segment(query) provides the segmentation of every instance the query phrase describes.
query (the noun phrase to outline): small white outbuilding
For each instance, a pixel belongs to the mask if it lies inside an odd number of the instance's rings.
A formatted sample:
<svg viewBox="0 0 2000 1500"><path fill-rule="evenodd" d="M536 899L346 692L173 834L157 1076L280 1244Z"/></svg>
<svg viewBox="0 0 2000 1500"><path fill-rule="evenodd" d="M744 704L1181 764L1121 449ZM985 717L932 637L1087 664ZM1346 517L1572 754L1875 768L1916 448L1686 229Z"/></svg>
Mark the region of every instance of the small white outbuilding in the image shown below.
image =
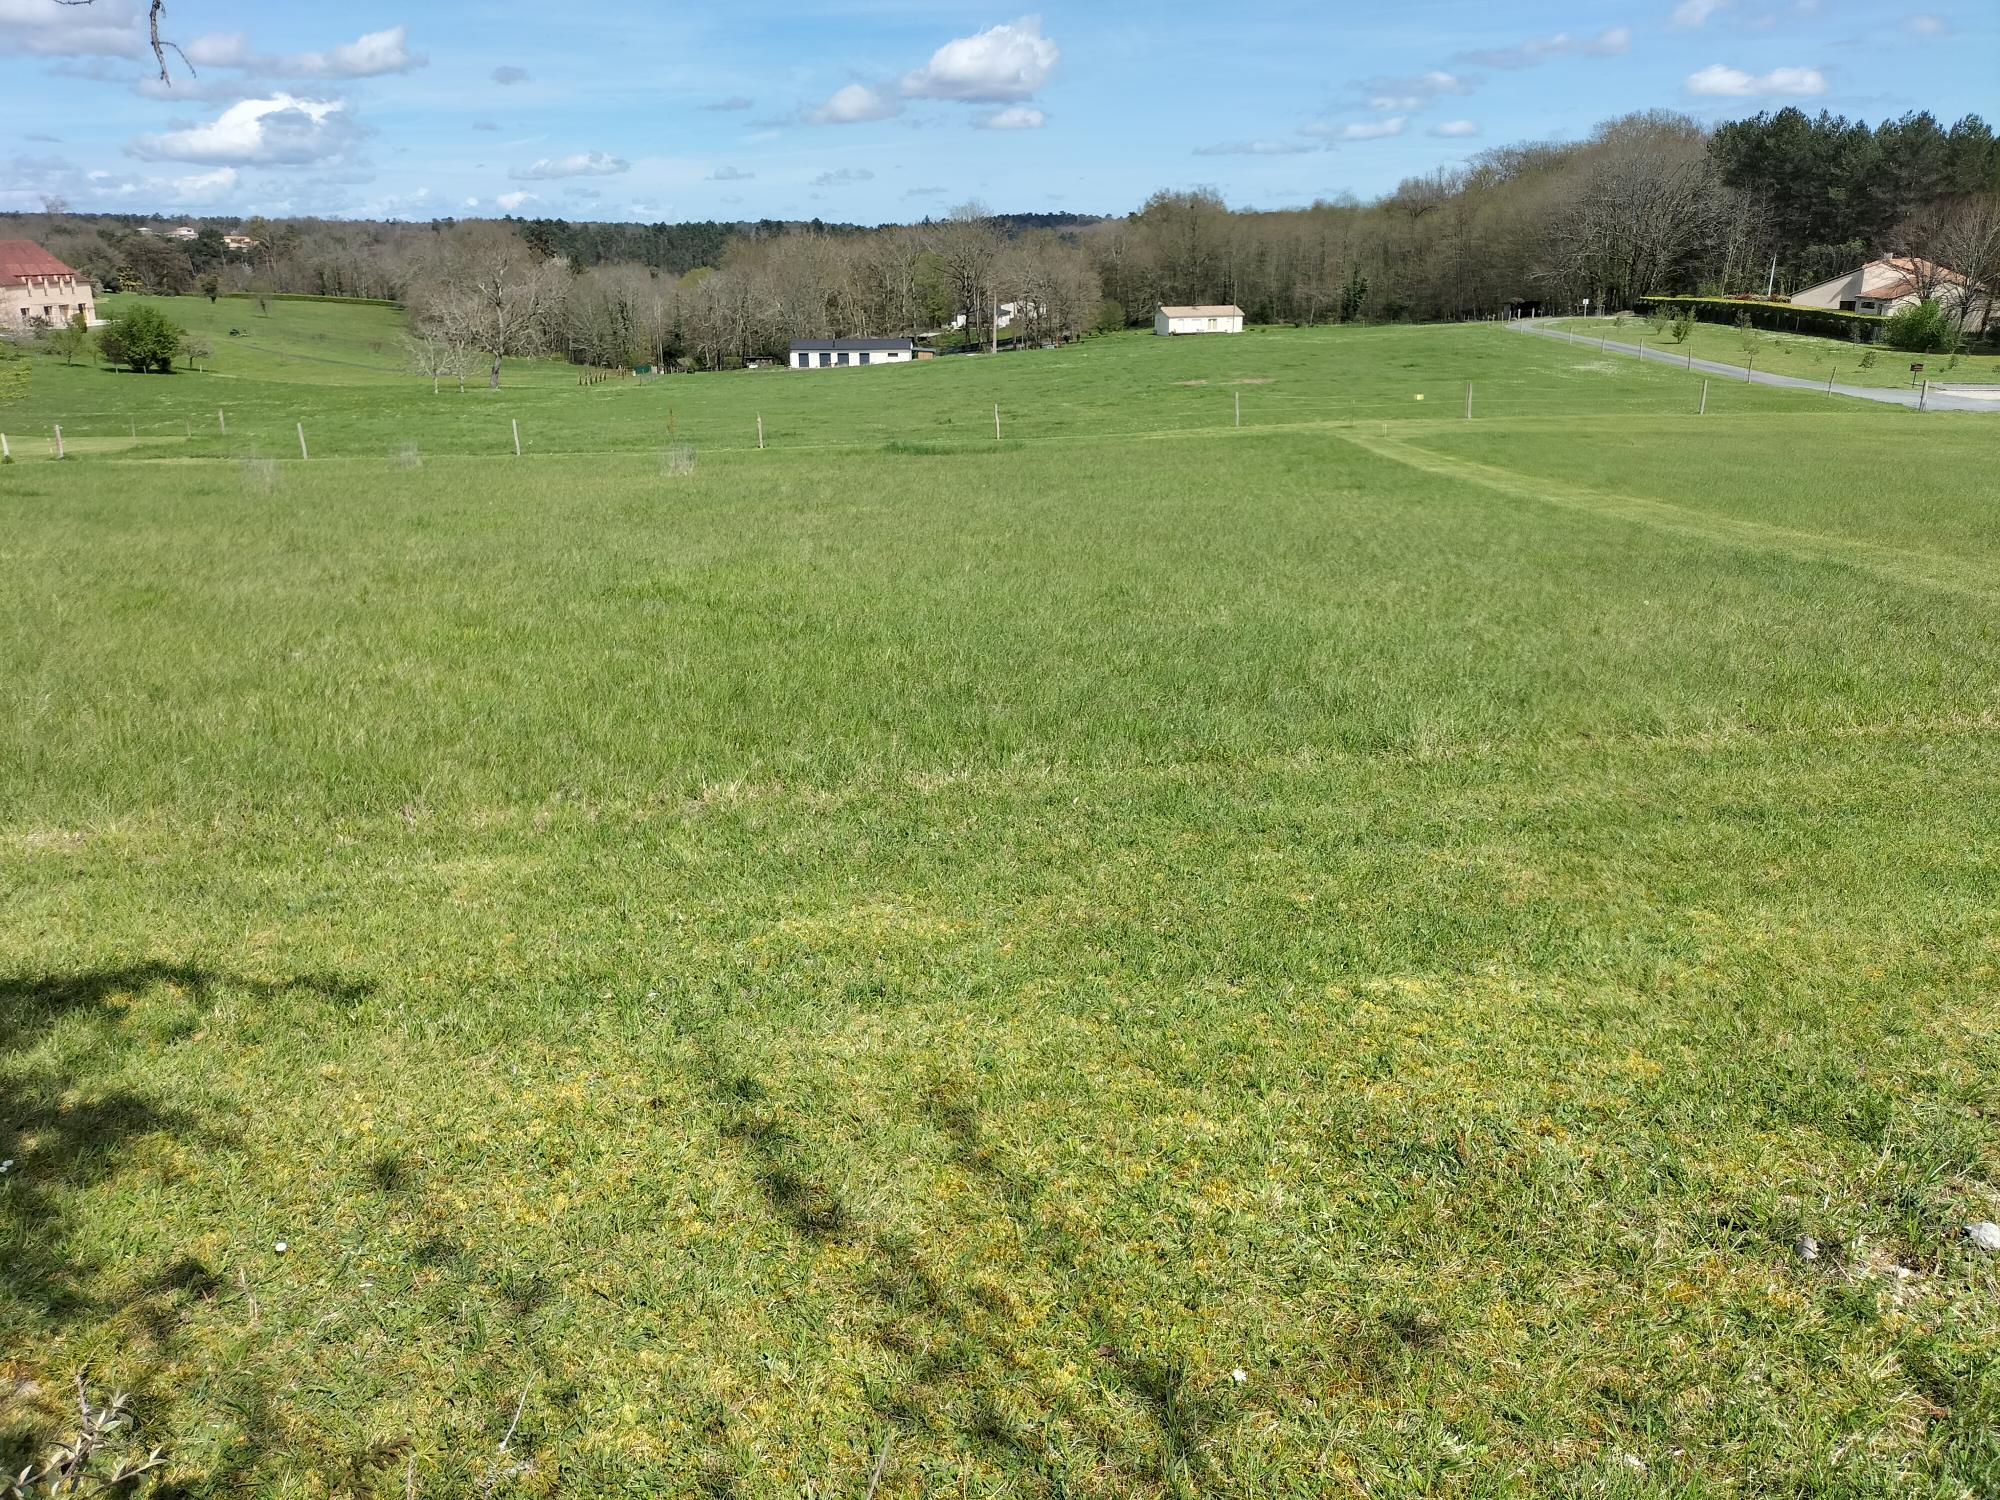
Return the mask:
<svg viewBox="0 0 2000 1500"><path fill-rule="evenodd" d="M1213 333L1243 333L1245 313L1236 305L1206 305L1172 306L1161 305L1156 312L1155 333L1160 336Z"/></svg>
<svg viewBox="0 0 2000 1500"><path fill-rule="evenodd" d="M852 367L913 361L917 354L913 338L863 338L798 340L791 343L789 363L792 369Z"/></svg>

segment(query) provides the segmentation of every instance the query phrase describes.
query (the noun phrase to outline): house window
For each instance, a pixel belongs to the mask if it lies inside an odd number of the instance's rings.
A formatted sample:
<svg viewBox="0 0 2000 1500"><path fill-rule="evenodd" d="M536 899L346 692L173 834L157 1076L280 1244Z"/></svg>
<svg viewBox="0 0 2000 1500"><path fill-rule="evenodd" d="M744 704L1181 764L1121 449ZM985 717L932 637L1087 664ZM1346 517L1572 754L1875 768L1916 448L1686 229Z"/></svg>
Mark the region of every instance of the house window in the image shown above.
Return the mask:
<svg viewBox="0 0 2000 1500"><path fill-rule="evenodd" d="M1844 299L1839 302L1839 310L1850 313L1856 311L1856 303L1855 299Z"/></svg>
<svg viewBox="0 0 2000 1500"><path fill-rule="evenodd" d="M859 354L859 363L862 365L868 365L871 361L871 355L867 352L863 352Z"/></svg>
<svg viewBox="0 0 2000 1500"><path fill-rule="evenodd" d="M850 363L850 355L845 352L838 353L838 365L847 367Z"/></svg>
<svg viewBox="0 0 2000 1500"><path fill-rule="evenodd" d="M822 351L819 355L819 367L826 367L830 366L832 362L832 357L830 353Z"/></svg>

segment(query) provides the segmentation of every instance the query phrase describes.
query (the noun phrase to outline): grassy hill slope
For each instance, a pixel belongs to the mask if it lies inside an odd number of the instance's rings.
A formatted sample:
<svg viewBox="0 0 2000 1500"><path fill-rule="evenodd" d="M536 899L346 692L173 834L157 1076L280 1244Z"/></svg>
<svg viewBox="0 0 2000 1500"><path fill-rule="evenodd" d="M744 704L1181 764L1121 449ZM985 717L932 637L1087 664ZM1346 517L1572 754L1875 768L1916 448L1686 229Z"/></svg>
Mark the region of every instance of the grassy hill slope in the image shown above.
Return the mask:
<svg viewBox="0 0 2000 1500"><path fill-rule="evenodd" d="M41 363L18 412L76 423L82 456L0 469L0 1160L0 1463L21 1464L64 1430L76 1376L121 1389L185 1495L864 1495L994 1495L1943 1496L2000 1491L2000 1298L1965 1223L2000 1216L1994 992L2000 943L2000 589L1984 474L1992 425L1734 385L1695 416L1698 379L1488 328L1308 331L1216 341L1099 340L1072 351L861 372L751 374L459 397L298 357L260 373L143 380ZM118 437L118 422L208 407L231 389L231 435ZM368 350L377 319L317 344L305 319L291 348ZM514 412L537 446L519 463L494 438ZM315 459L269 461L303 418Z"/></svg>

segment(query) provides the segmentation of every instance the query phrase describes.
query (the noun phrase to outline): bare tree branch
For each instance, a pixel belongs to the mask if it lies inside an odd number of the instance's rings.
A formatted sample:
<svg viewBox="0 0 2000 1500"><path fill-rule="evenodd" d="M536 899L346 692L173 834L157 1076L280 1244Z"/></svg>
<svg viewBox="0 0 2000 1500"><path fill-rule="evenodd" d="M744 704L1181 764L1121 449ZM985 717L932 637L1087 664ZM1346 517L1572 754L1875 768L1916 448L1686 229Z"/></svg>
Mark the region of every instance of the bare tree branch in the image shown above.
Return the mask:
<svg viewBox="0 0 2000 1500"><path fill-rule="evenodd" d="M164 52L170 48L177 54L192 76L199 76L181 47L170 40L163 40L160 34L160 26L165 0L150 0L149 19L149 34L150 44L158 65L160 79L171 87L171 79ZM56 4L68 7L80 7L94 4L97 0L53 0Z"/></svg>

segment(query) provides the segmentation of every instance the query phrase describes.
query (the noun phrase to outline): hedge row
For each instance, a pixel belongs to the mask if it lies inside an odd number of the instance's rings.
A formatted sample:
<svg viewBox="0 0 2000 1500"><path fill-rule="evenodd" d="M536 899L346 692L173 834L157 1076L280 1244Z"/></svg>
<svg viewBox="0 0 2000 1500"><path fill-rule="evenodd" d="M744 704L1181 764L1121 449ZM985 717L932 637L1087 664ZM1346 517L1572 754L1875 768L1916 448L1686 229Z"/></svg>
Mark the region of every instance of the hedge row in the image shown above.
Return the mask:
<svg viewBox="0 0 2000 1500"><path fill-rule="evenodd" d="M1887 320L1884 316L1799 306L1788 302L1681 296L1655 296L1637 300L1639 312L1657 310L1670 313L1690 310L1698 320L1732 324L1747 314L1750 325L1759 329L1812 334L1872 343Z"/></svg>
<svg viewBox="0 0 2000 1500"><path fill-rule="evenodd" d="M313 294L269 293L265 297L273 301L317 303L390 308L398 308L402 305L393 299L382 299ZM224 300L256 300L257 293L235 291L222 294Z"/></svg>

